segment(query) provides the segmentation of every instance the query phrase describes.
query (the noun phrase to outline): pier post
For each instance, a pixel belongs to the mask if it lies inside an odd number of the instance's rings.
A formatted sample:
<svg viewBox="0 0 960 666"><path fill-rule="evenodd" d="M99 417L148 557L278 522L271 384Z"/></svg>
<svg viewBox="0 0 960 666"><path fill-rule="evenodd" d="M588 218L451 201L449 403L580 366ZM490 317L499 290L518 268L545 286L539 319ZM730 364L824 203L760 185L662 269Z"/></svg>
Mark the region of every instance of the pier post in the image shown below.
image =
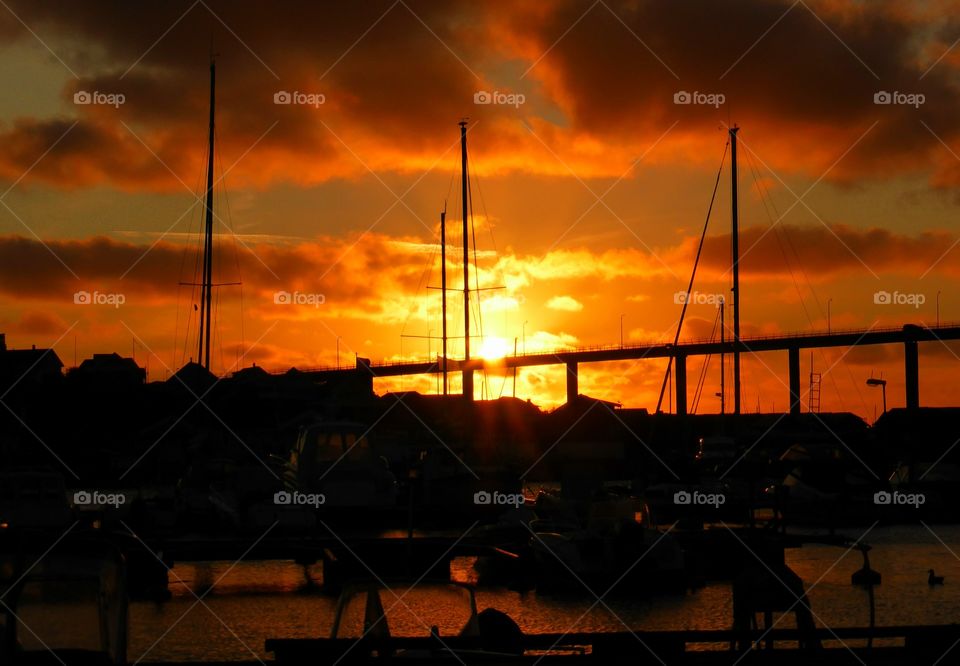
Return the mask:
<svg viewBox="0 0 960 666"><path fill-rule="evenodd" d="M674 358L675 370L676 402L678 415L687 415L687 410L686 368L686 355L679 354Z"/></svg>
<svg viewBox="0 0 960 666"><path fill-rule="evenodd" d="M905 397L907 409L915 409L919 408L919 374L918 351L918 341L909 339L904 342L905 387Z"/></svg>
<svg viewBox="0 0 960 666"><path fill-rule="evenodd" d="M790 347L788 350L788 364L790 403L790 415L798 415L801 413L800 388L800 351L798 347Z"/></svg>
<svg viewBox="0 0 960 666"><path fill-rule="evenodd" d="M567 403L571 403L575 401L579 395L578 374L578 364L575 362L566 362L566 381Z"/></svg>

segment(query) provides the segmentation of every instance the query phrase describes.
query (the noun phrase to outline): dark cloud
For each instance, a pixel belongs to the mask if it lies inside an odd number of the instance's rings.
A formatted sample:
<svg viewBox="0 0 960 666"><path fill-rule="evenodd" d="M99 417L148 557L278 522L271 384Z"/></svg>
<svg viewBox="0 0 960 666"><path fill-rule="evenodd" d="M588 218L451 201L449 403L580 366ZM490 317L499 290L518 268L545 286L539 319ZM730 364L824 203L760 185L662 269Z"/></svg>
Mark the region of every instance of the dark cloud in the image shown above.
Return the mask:
<svg viewBox="0 0 960 666"><path fill-rule="evenodd" d="M922 170L936 187L960 182L960 166L932 133L955 146L959 140L957 62L949 56L927 72L952 42L958 19L892 3L856 4L752 0L731 5L704 0L668 4L649 0L614 0L593 5L573 1L468 3L464 2L265 3L216 1L194 5L184 2L137 4L118 2L54 3L14 2L11 7L82 77L77 82L65 72L65 102L78 90L121 92L128 99L122 107L68 107L82 122L30 175L34 179L66 186L106 182L123 188L176 188L181 187L120 122L141 137L179 177L191 183L202 168L207 101L206 66L212 35L219 58L218 134L226 167L258 141L258 145L231 174L232 182L263 185L279 180L306 183L366 173L364 163L377 170L424 170L456 141L456 120L467 114L477 119L479 162L543 173L567 173L540 143L540 138L582 175L616 175L676 121L680 121L658 149L656 160L714 160L720 122L740 122L745 144L774 169L800 171L818 177L859 140L825 177L842 182ZM0 158L0 176L14 180L56 139L69 118L27 118L0 130L0 142L13 147ZM529 102L519 110L473 105L474 91L496 89L525 91ZM719 107L674 105L672 96L679 90L723 93L727 101ZM273 105L273 94L279 90L324 93L322 107ZM922 107L874 105L873 96L879 90L925 94ZM11 15L0 18L0 31L11 39L34 39Z"/></svg>
<svg viewBox="0 0 960 666"><path fill-rule="evenodd" d="M85 6L20 3L14 9L28 24L38 26L80 75L79 81L68 77L63 100L81 118L82 137L65 142L33 170L32 178L69 185L109 182L114 185L177 188L181 186L139 141L144 141L179 178L191 183L202 169L208 109L208 59L212 35L218 55L217 94L219 151L226 169L256 143L256 148L232 174L233 182L263 184L276 180L307 182L365 173L364 162L376 167L401 168L410 154L435 156L456 139L456 120L462 117L478 84L471 73L444 45L456 43L457 5L413 2L410 9L385 3L252 3L211 1L188 10L192 3L132 4L94 1ZM55 141L68 119L20 121L0 134L0 140L25 147L4 157L0 173L14 179ZM126 102L118 108L107 105L72 106L77 91L123 94ZM323 105L276 105L273 99L279 90L323 95ZM71 165L82 142L87 166L60 167L61 161ZM12 38L33 39L26 31L7 24L5 30ZM350 45L370 29L354 47Z"/></svg>
<svg viewBox="0 0 960 666"><path fill-rule="evenodd" d="M277 291L323 293L330 307L350 307L376 314L390 298L405 294L415 294L427 257L405 241L369 234L359 237L320 240L296 245L273 245L265 243L234 242L228 237L218 244L215 282L242 281L249 306L273 305L272 294ZM183 283L195 282L196 249L168 242L132 244L99 237L82 240L54 240L42 242L22 237L0 237L0 292L16 300L70 304L76 291L124 293L128 307L176 303ZM239 290L223 289L223 299L239 299Z"/></svg>
<svg viewBox="0 0 960 666"><path fill-rule="evenodd" d="M546 54L533 71L549 83L555 97L563 99L575 126L594 135L610 137L644 134L653 139L677 119L682 122L675 132L700 146L708 124L739 122L744 128L744 135L763 159L780 168L804 168L819 176L877 121L876 127L831 172L830 179L850 179L865 174L876 176L927 165L933 154L952 170L955 165L920 120L949 140L958 136L956 69L948 60L925 72L942 53L928 48L930 31L956 31L956 19L924 17L927 22L917 26L908 10L888 2L851 6L825 2L744 2L732 4L701 0L678 3L626 0L596 6L551 49L553 42L584 13L582 3L557 3L549 13L532 6L527 13L517 12L509 28L527 35L527 55ZM677 90L723 93L727 101L718 111L709 106L675 106L671 95ZM927 99L922 107L874 105L874 94L879 91L922 92ZM541 20L527 20L535 13Z"/></svg>
<svg viewBox="0 0 960 666"><path fill-rule="evenodd" d="M21 334L29 340L32 336L51 336L55 338L64 334L71 325L57 315L49 312L30 310L23 313L17 321L4 322L4 332Z"/></svg>
<svg viewBox="0 0 960 666"><path fill-rule="evenodd" d="M911 235L900 234L881 228L858 229L842 224L801 226L780 224L772 228L755 226L743 229L740 236L742 276L749 280L796 274L802 269L812 281L828 280L842 274L856 273L866 275L871 271L919 278L930 270L942 273L956 274L959 268L955 234L944 231L929 231ZM730 264L730 233L707 237L704 247L703 264L716 273L726 272Z"/></svg>

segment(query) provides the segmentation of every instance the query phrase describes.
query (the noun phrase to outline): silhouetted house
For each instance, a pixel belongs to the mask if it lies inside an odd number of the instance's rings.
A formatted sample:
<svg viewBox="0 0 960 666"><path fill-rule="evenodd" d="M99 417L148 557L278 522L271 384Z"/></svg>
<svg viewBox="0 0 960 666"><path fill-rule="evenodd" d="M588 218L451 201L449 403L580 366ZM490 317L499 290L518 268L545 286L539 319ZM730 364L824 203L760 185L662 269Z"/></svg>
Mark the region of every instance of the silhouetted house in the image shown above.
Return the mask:
<svg viewBox="0 0 960 666"><path fill-rule="evenodd" d="M960 409L953 407L923 407L916 409L893 408L878 418L873 428L879 444L889 457L891 463L905 462L931 462L935 461L955 463L960 461L960 446L956 445L960 437Z"/></svg>
<svg viewBox="0 0 960 666"><path fill-rule="evenodd" d="M202 395L216 383L217 379L215 375L198 363L190 361L179 369L173 376L166 380L166 384L174 388L179 388L190 391L198 396Z"/></svg>
<svg viewBox="0 0 960 666"><path fill-rule="evenodd" d="M68 372L68 379L84 386L103 388L115 388L120 389L136 387L144 384L146 380L146 370L138 366L133 358L123 357L114 352L106 354L94 354L92 358L86 359L76 368Z"/></svg>
<svg viewBox="0 0 960 666"><path fill-rule="evenodd" d="M62 379L62 372L63 364L54 350L50 349L38 349L34 346L30 349L7 349L5 335L0 333L0 389L7 391L13 387L25 389L33 389L45 386Z"/></svg>
<svg viewBox="0 0 960 666"><path fill-rule="evenodd" d="M232 379L243 382L255 384L269 384L274 377L261 367L254 364L250 367L241 369L235 372L231 375Z"/></svg>

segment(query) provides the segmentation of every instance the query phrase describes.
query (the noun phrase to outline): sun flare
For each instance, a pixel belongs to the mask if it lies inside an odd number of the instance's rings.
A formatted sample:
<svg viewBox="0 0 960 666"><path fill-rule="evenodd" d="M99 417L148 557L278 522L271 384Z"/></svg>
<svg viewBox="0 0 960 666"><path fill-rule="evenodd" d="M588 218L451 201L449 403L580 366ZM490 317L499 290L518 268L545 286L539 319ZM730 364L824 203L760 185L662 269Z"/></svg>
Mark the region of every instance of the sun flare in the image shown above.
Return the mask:
<svg viewBox="0 0 960 666"><path fill-rule="evenodd" d="M512 350L505 339L493 336L483 338L478 351L478 356L488 360L492 360L501 359L513 351Z"/></svg>

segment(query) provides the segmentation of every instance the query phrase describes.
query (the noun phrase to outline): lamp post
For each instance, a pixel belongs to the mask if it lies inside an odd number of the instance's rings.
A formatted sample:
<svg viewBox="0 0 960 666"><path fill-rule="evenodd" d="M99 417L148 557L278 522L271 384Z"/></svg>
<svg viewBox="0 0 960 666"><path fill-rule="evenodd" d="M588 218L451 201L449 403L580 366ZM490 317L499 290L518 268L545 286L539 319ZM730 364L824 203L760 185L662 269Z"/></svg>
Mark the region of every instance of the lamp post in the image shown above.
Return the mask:
<svg viewBox="0 0 960 666"><path fill-rule="evenodd" d="M883 413L887 412L886 397L886 390L887 380L880 378L872 378L872 377L866 380L866 384L869 386L880 386L882 389Z"/></svg>

